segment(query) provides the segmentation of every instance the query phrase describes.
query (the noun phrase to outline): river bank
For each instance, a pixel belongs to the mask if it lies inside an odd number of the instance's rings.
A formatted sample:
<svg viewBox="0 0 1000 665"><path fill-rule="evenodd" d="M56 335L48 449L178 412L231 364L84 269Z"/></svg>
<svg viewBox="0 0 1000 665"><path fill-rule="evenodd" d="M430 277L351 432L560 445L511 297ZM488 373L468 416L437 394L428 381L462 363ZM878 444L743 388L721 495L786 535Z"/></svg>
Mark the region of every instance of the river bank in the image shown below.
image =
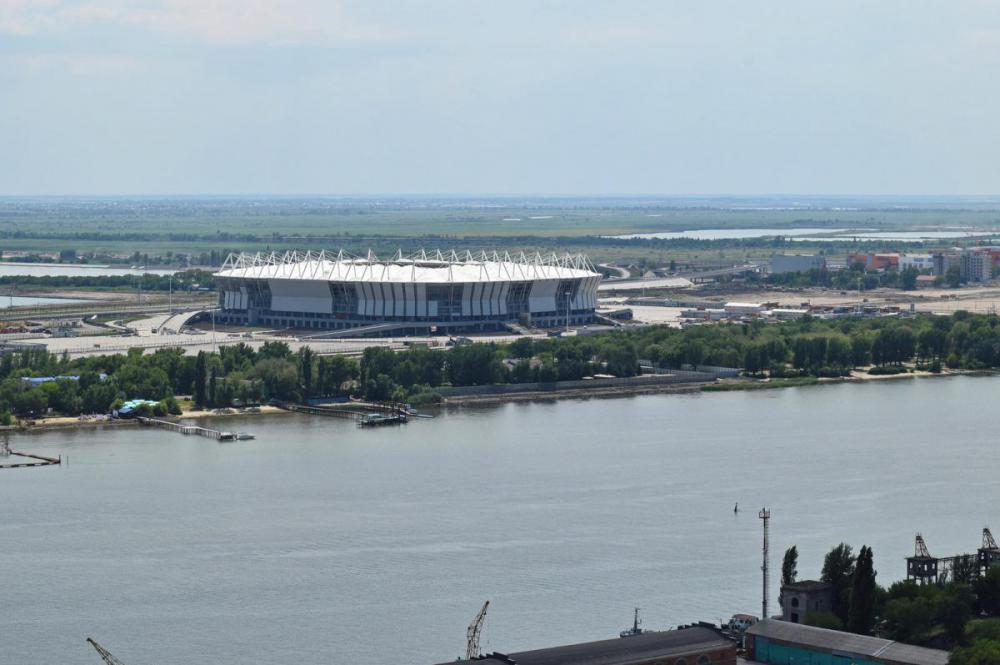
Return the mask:
<svg viewBox="0 0 1000 665"><path fill-rule="evenodd" d="M39 418L27 424L0 426L0 432L25 432L81 428L106 427L134 427L139 425L139 421L135 419L83 416L76 417L66 416L53 416L45 418ZM163 419L169 420L185 420L192 419L238 417L291 413L283 409L265 404L253 411L247 410L185 410L180 416L168 416Z"/></svg>
<svg viewBox="0 0 1000 665"><path fill-rule="evenodd" d="M439 406L446 407L474 406L479 407L519 402L615 398L659 394L686 394L698 392L716 392L770 390L793 387L910 379L967 376L994 376L1000 373L992 370L963 370L945 369L938 373L916 370L892 375L872 375L860 370L847 377L798 377L787 379L760 379L749 377L719 379L713 382L693 382L666 384L607 386L596 386L591 388L551 389L503 393L458 395L447 397ZM139 424L135 419L53 416L34 420L29 424L0 426L0 432L26 432L87 427L132 427ZM207 419L293 413L275 406L263 405L253 411L228 409L216 410L185 409L180 416L169 416L169 420Z"/></svg>

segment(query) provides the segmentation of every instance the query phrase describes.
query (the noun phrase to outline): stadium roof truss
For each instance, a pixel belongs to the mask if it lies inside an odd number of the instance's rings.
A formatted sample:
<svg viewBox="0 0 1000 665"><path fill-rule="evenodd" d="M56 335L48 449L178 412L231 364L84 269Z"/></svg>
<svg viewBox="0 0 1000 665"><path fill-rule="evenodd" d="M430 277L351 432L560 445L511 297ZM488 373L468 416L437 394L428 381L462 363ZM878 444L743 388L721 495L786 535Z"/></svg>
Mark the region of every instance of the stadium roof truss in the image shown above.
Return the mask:
<svg viewBox="0 0 1000 665"><path fill-rule="evenodd" d="M438 250L429 252L424 250L405 256L400 250L392 258L381 259L370 250L365 256L357 256L341 250L336 253L323 250L318 252L308 251L267 252L230 254L221 267L220 276L236 276L254 279L292 279L346 281L400 281L400 269L409 269L409 281L419 281L418 268L447 269L447 281L512 281L580 277L571 270L599 275L587 256L582 254L534 254L480 251L476 253ZM390 278L389 267L396 267Z"/></svg>

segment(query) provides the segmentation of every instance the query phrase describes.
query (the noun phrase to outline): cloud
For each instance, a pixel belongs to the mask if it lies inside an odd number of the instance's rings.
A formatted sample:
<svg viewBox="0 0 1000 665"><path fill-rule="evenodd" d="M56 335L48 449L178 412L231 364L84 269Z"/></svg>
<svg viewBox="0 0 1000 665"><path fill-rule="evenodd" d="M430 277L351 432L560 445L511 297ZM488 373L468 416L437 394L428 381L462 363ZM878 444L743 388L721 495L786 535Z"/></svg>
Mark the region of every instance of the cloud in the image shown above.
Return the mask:
<svg viewBox="0 0 1000 665"><path fill-rule="evenodd" d="M996 29L977 29L968 33L967 38L967 42L974 54L983 57L996 58L1000 57L1000 30Z"/></svg>
<svg viewBox="0 0 1000 665"><path fill-rule="evenodd" d="M90 25L112 25L141 28L153 32L164 33L207 44L324 45L391 40L399 37L399 32L386 26L359 18L354 6L349 2L329 0L156 0L137 3L124 0L81 1L51 0L0 0L0 32L22 35L34 35L70 31Z"/></svg>
<svg viewBox="0 0 1000 665"><path fill-rule="evenodd" d="M45 74L55 72L63 72L79 77L105 77L130 75L143 69L141 61L129 56L101 54L23 54L1 57L0 61L5 63L22 72L30 75Z"/></svg>

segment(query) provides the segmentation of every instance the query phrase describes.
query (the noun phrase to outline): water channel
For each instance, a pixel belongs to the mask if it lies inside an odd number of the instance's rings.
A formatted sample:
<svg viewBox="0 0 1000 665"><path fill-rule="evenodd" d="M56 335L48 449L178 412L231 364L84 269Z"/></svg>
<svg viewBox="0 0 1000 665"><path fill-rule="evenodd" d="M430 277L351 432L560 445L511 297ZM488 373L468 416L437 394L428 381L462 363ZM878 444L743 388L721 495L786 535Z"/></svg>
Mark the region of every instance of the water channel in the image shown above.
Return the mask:
<svg viewBox="0 0 1000 665"><path fill-rule="evenodd" d="M373 665L399 661L430 664L452 660L463 650L465 628L485 598L492 600L483 640L488 650L510 651L615 636L639 605L650 629L760 610L760 505L772 509L772 563L777 570L784 547L798 544L800 578L817 576L824 551L840 541L873 546L880 583L900 579L917 530L939 556L975 550L985 523L1000 529L1000 471L995 416L1000 378L961 377L845 384L767 391L542 402L456 409L403 427L359 430L351 422L287 414L211 420L213 425L254 432L257 440L229 443L136 428L89 428L10 436L12 448L70 458L65 466L0 472L0 588L4 610L3 661L23 665L99 663L83 639L93 635L125 662L151 665L280 663Z"/></svg>

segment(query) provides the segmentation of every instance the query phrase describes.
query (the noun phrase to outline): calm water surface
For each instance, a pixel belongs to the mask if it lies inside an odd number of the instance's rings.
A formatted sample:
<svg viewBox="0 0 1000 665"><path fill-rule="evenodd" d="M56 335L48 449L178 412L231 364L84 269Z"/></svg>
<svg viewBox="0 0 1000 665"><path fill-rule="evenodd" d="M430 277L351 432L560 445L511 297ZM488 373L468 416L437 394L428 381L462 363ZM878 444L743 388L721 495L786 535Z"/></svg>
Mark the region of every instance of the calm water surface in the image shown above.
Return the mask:
<svg viewBox="0 0 1000 665"><path fill-rule="evenodd" d="M64 304L68 305L77 303L86 302L86 300L66 298L39 297L29 296L13 296L0 294L0 309L11 307L39 305L60 304Z"/></svg>
<svg viewBox="0 0 1000 665"><path fill-rule="evenodd" d="M74 265L40 264L10 262L8 263L0 263L0 277L12 276L112 276L150 274L167 275L177 272L172 269L137 269L121 267Z"/></svg>
<svg viewBox="0 0 1000 665"><path fill-rule="evenodd" d="M649 628L759 611L760 505L772 508L772 562L777 570L784 547L799 545L801 577L816 576L825 550L840 541L873 545L881 583L900 578L915 531L922 531L933 554L975 550L983 524L1000 525L996 408L1000 379L962 377L735 393L552 402L457 410L400 428L361 431L344 421L288 415L250 417L230 424L257 433L257 440L226 444L158 431L86 429L11 437L13 447L70 457L69 466L0 472L0 587L5 611L1 662L23 665L93 664L84 637L95 636L127 663L154 665L281 663L377 665L406 654L409 662L443 663L462 653L465 628L485 598L493 600L484 636L487 648L508 651L617 635L640 605Z"/></svg>

